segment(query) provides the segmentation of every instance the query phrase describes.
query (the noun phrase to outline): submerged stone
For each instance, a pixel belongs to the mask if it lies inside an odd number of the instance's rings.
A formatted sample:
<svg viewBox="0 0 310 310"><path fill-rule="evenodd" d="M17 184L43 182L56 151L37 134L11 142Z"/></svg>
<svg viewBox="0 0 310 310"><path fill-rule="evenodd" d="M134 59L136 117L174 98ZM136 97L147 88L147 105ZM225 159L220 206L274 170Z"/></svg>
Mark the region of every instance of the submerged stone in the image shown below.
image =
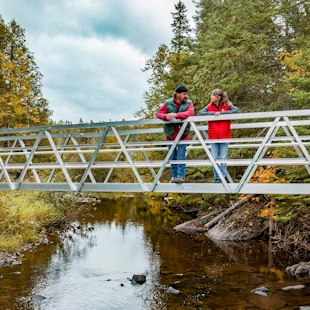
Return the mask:
<svg viewBox="0 0 310 310"><path fill-rule="evenodd" d="M32 300L37 301L41 301L47 298L41 295L34 295L32 298Z"/></svg>
<svg viewBox="0 0 310 310"><path fill-rule="evenodd" d="M296 286L291 286L283 287L282 290L284 291L299 290L305 288L305 286L303 285L294 285Z"/></svg>
<svg viewBox="0 0 310 310"><path fill-rule="evenodd" d="M267 296L267 293L262 291L254 291L253 293L263 296Z"/></svg>
<svg viewBox="0 0 310 310"><path fill-rule="evenodd" d="M178 294L181 292L179 290L175 289L174 288L170 286L167 291L167 293L172 294Z"/></svg>
<svg viewBox="0 0 310 310"><path fill-rule="evenodd" d="M256 288L251 291L252 293L253 291L253 293L258 291L263 292L269 292L270 290L268 288L264 287L258 287L260 288Z"/></svg>

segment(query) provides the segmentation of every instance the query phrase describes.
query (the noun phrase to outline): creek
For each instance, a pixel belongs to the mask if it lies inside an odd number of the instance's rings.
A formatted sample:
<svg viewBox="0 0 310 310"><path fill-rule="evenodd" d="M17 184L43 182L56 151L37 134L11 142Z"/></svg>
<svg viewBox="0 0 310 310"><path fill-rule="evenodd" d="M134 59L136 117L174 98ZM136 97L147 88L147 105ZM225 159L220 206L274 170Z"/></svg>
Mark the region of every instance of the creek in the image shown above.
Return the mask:
<svg viewBox="0 0 310 310"><path fill-rule="evenodd" d="M163 202L156 200L145 200L134 197L110 197L94 207L92 212L77 222L72 223L72 228L52 244L43 244L24 253L22 264L0 268L0 309L73 310L86 310L117 309L121 310L142 309L291 309L297 309L301 306L310 306L310 278L297 279L285 273L285 267L298 262L291 258L272 255L267 244L261 241L242 242L213 242L204 233L186 234L174 231L173 227L189 219L185 215L176 214L168 208L163 208ZM133 274L146 274L146 283L139 285L132 285L130 280ZM270 290L267 297L252 293L251 290L262 286L266 287ZM295 285L304 284L304 289L287 292L280 290L286 286ZM166 293L170 286L180 291L177 295ZM43 301L33 300L36 295L44 296Z"/></svg>

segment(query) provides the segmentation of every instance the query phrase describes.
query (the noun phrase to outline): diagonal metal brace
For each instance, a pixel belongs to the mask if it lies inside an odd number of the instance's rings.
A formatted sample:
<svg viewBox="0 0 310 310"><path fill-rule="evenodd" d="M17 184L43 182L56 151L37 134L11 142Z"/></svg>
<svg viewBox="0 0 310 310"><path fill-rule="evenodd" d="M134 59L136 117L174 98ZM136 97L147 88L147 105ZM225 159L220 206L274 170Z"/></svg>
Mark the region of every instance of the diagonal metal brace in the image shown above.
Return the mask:
<svg viewBox="0 0 310 310"><path fill-rule="evenodd" d="M94 162L101 147L103 142L105 139L110 128L111 127L106 127L101 137L93 154L89 162L88 161L88 165L84 172L83 176L82 176L80 181L77 187L77 191L81 191L80 190Z"/></svg>
<svg viewBox="0 0 310 310"><path fill-rule="evenodd" d="M252 171L255 164L260 155L263 151L265 148L266 143L267 143L274 132L275 129L276 131L276 127L280 119L280 117L276 117L273 122L267 133L256 152L251 161L251 162L244 173L235 190L234 193L238 193L241 188L242 187L244 182Z"/></svg>
<svg viewBox="0 0 310 310"><path fill-rule="evenodd" d="M179 131L177 136L167 154L163 162L161 167L157 173L156 177L155 177L153 182L151 185L150 189L151 193L153 191L167 164L172 154L180 140L188 124L188 122L183 122L183 123Z"/></svg>
<svg viewBox="0 0 310 310"><path fill-rule="evenodd" d="M194 130L194 131L198 138L205 151L211 162L214 168L218 174L221 179L222 183L227 191L229 193L233 192L225 179L222 174L218 165L214 159L211 153L203 139L199 131L194 122L191 122L191 126Z"/></svg>
<svg viewBox="0 0 310 310"><path fill-rule="evenodd" d="M45 131L45 134L53 150L57 160L63 172L68 183L70 187L71 191L76 191L76 187L71 178L64 164L61 156L58 151L56 146L51 135L48 131Z"/></svg>
<svg viewBox="0 0 310 310"><path fill-rule="evenodd" d="M5 167L1 156L0 157L0 167L2 171L3 175L4 175L10 189L10 190L14 190L16 189L15 184L13 184Z"/></svg>
<svg viewBox="0 0 310 310"><path fill-rule="evenodd" d="M148 192L149 191L148 187L144 183L141 177L132 160L130 155L125 146L122 140L117 132L116 128L114 127L115 126L111 127L113 132L119 143L134 173L140 185L144 192Z"/></svg>
<svg viewBox="0 0 310 310"><path fill-rule="evenodd" d="M16 190L18 189L24 177L29 166L36 151L42 137L43 133L41 130L37 136L36 140L32 147L31 151L27 159L24 167L22 171L16 184Z"/></svg>

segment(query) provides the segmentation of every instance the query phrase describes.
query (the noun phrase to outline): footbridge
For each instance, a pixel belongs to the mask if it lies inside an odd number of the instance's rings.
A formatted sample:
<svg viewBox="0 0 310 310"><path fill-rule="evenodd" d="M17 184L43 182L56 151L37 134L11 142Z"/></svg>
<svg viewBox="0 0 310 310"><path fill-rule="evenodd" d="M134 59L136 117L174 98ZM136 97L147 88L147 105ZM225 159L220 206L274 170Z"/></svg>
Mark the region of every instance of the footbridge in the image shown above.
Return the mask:
<svg viewBox="0 0 310 310"><path fill-rule="evenodd" d="M169 122L179 123L181 129L175 141L166 141L163 132L163 125L167 122L157 119L70 125L44 126L26 128L0 129L0 190L96 192L162 192L195 193L294 194L310 194L310 157L309 153L310 141L310 110L297 110L256 113L246 113L218 116L197 116L188 118L184 121L174 120ZM233 139L208 140L208 121L221 120L232 120ZM187 176L184 184L175 184L168 181L170 174L170 164L186 163L187 169L196 170L199 175L207 175L203 182L195 181L195 177ZM270 178L261 178L256 176L266 171L266 167L272 167L276 172L289 167L294 170L299 166L305 174L304 182L300 183L278 177ZM229 142L229 159L214 161L210 151L211 142ZM177 143L187 143L187 161L170 161L170 156ZM186 141L179 140L188 123L191 127L191 139ZM223 183L212 183L212 166L216 169ZM226 162L229 173L225 179L221 174L218 164ZM168 152L167 145L173 145Z"/></svg>

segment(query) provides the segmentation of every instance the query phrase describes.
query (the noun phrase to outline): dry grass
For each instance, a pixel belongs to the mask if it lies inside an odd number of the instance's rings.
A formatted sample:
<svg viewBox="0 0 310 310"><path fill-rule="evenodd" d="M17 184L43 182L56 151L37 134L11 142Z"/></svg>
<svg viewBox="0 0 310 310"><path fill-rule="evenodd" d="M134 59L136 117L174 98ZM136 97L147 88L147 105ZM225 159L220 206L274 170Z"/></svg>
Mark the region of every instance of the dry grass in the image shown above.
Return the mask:
<svg viewBox="0 0 310 310"><path fill-rule="evenodd" d="M2 192L0 198L0 249L7 251L13 250L28 242L34 242L45 234L44 227L53 222L61 220L64 216L62 211L58 210L53 204L49 204L45 202L38 192Z"/></svg>

